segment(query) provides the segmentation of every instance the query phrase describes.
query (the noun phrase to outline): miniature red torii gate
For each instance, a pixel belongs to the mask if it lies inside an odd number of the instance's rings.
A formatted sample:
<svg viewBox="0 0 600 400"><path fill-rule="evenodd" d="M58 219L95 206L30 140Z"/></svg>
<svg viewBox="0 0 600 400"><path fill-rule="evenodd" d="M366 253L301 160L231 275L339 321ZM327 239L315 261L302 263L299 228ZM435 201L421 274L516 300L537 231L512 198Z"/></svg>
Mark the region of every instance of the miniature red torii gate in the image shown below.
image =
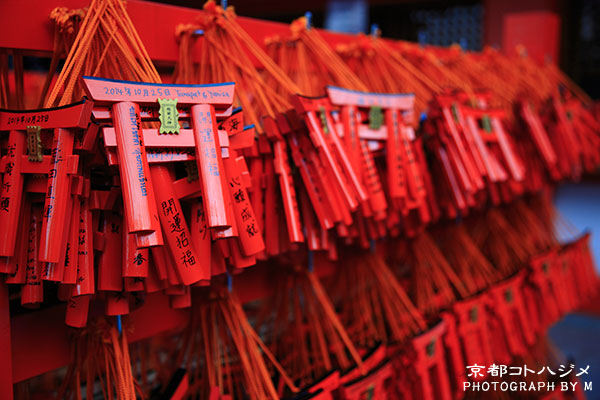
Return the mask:
<svg viewBox="0 0 600 400"><path fill-rule="evenodd" d="M415 98L414 94L384 94L354 91L328 85L327 90L329 98L332 104L341 107L341 120L345 132L344 140L348 144L347 148L355 148L358 153L355 157L364 159L358 165L364 165L366 169L364 183L370 190L372 211L380 212L386 208L385 198L381 192L381 184L376 173L373 161L368 150L365 140L376 140L385 142L389 195L393 202L402 210L417 208L425 212L426 208L421 207L425 202L426 192L421 172L411 142L414 137L414 132L410 125L414 119L413 113ZM372 108L379 108L383 116L380 126L371 126L360 123Z"/></svg>
<svg viewBox="0 0 600 400"><path fill-rule="evenodd" d="M99 105L111 105L111 113L114 123L117 142L117 153L120 159L119 168L122 179L125 210L131 233L136 233L139 247L145 247L162 244L162 239L156 234L158 218L146 153L139 132L141 125L140 104L149 105L157 104L157 98L173 100L190 107L190 118L196 144L196 155L198 168L202 176L203 193L205 193L208 222L211 227L226 228L231 226L231 215L226 212L224 183L219 172L223 170L216 125L215 109L228 109L233 101L234 83L210 85L176 85L150 84L89 77L83 77L84 87L89 96Z"/></svg>
<svg viewBox="0 0 600 400"><path fill-rule="evenodd" d="M109 80L83 77L86 89L99 105L94 109L94 116L101 121L115 120L114 128L103 128L104 140L109 164L118 164L129 232L136 234L138 247L161 246L162 238L155 217L160 220L179 275L183 283L187 285L210 278L210 269L191 272L187 265L192 260L201 260L193 246L188 246L191 234L182 216L179 198L202 194L204 213L215 238L239 237L239 246L231 251L237 259L256 254L264 249L262 237L256 228L241 229L249 215L254 220L247 193L247 173L243 158L237 157L235 151L254 139L254 130L250 127L243 129L241 113L234 114L231 105L234 87L232 83L212 85L168 85ZM160 164L173 161L188 161L196 163L202 183L193 188L181 180L175 182L170 170ZM159 111L156 95L180 104L184 107L181 113L172 104L172 109L161 107ZM227 121L235 120L227 131L217 129L216 116L229 117ZM157 117L161 120L161 129L142 129L141 120L154 121ZM171 129L178 134L160 134L166 123L163 113L171 113ZM175 216L182 232L175 236L164 227L173 225ZM191 129L181 129L177 119L182 116L187 117ZM158 213L154 196L159 200L165 212ZM147 148L160 148L163 152L148 153ZM234 183L240 184L239 195L233 192ZM153 184L159 184L161 190L154 193ZM104 105L114 102L109 111ZM175 193L182 190L187 193L181 195ZM140 201L147 205L139 208ZM193 207L193 214L197 213L197 207ZM135 225L136 218L143 218ZM187 244L182 250L181 242ZM139 104L145 106L141 111Z"/></svg>
<svg viewBox="0 0 600 400"><path fill-rule="evenodd" d="M82 182L72 181L78 170L79 156L72 153L74 149L81 149L82 142L89 143L97 132L97 127L89 126L92 107L92 103L84 99L80 102L57 108L21 111L0 110L0 131L9 131L7 156L3 157L0 168L3 173L3 183L0 192L0 225L7 227L0 232L0 257L13 257L15 252L15 244L21 211L25 183L29 181L25 175L48 175L46 182L36 181L34 191L39 191L40 185L45 185L44 211L42 221L38 255L38 261L45 263L43 280L62 281L64 269L60 258L64 256L70 221L67 217L72 194L72 183L76 185ZM41 133L46 130L52 130L53 134L51 155L43 155L43 144L49 142L49 138ZM77 141L76 132L82 129L87 129L82 141ZM15 263L4 264L16 267Z"/></svg>

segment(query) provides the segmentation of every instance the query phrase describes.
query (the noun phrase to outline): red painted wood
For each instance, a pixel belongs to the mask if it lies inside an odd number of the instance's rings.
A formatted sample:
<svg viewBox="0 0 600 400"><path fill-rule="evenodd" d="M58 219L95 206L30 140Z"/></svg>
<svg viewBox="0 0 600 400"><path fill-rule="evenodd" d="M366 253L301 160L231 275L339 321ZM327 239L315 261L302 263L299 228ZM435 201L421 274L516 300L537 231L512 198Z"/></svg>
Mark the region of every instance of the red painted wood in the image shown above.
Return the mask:
<svg viewBox="0 0 600 400"><path fill-rule="evenodd" d="M95 104L92 114L97 123L112 121L112 117L110 107L107 107L99 105L97 107ZM155 120L155 121L159 119L159 109L151 106L140 106L140 116L142 121ZM177 108L179 115L179 120L189 120L190 117L189 112L189 107L182 107L178 104ZM231 115L233 111L233 106L231 106L224 110L215 110L217 119L227 117Z"/></svg>
<svg viewBox="0 0 600 400"><path fill-rule="evenodd" d="M66 365L69 361L69 328L63 323L65 314L66 305L59 305L42 310L16 316L11 321L10 331L6 335L12 335L12 355L13 365L12 382L19 382L29 378ZM131 312L122 322L128 331L128 338L130 342L135 342L155 335L162 332L181 329L186 325L190 314L184 310L175 310L170 308L168 297L161 294L150 294L142 307ZM0 366L0 399L11 398L3 396L3 379L10 371L4 369L8 363L2 362ZM90 316L104 314L104 309L98 304L90 305ZM4 307L0 299L0 317L4 311L8 312L8 306ZM10 353L10 348L7 353L0 347L3 356ZM0 330L0 338L4 338L4 330ZM0 346L4 343L0 339Z"/></svg>
<svg viewBox="0 0 600 400"><path fill-rule="evenodd" d="M139 104L156 105L157 99L175 99L179 105L204 104L210 104L222 110L229 109L233 101L235 86L233 82L202 85L186 85L145 83L89 77L83 77L85 91L89 97L93 99L95 104L106 105L121 102L133 102Z"/></svg>
<svg viewBox="0 0 600 400"><path fill-rule="evenodd" d="M10 161L10 170L5 165L3 183L7 188L0 191L4 202L9 203L0 209L0 225L4 228L0 230L0 256L9 257L13 256L15 248L17 223L20 213L22 193L24 178L21 172L21 168L24 163L21 155L25 153L26 143L25 137L21 132L13 130L9 132L8 146L11 150L7 154L6 159Z"/></svg>
<svg viewBox="0 0 600 400"><path fill-rule="evenodd" d="M69 361L69 327L64 324L66 304L63 304L13 317L9 324L3 312L8 313L8 304L4 305L2 297L5 286L0 283L0 355L10 354L10 347L4 352L5 339L12 335L12 382L16 383L66 365ZM189 310L172 309L169 304L169 298L161 293L152 293L147 296L145 304L124 318L123 325L128 331L128 338L130 343L145 339L163 332L178 331L185 327L189 319ZM246 270L242 278L234 277L233 282L234 289L243 303L267 296L272 293L274 287L268 265L263 264ZM337 268L335 264L326 259L326 255L316 253L315 258L315 273L320 277L332 276ZM10 363L1 362L0 367L0 399L11 399L4 395L4 379L10 380ZM90 304L90 319L104 314L104 307L99 303Z"/></svg>
<svg viewBox="0 0 600 400"><path fill-rule="evenodd" d="M49 17L51 11L56 7L66 7L71 9L87 7L89 0L31 0L25 3L18 0L5 0L0 3L0 48L10 48L27 50L27 54L47 54L52 51L54 26ZM129 0L126 4L127 10L149 54L150 58L159 63L173 63L179 58L175 32L177 25L193 23L198 17L202 15L203 11L181 7L137 0ZM259 45L264 47L264 40L275 35L290 36L289 24L278 23L243 17L239 17L238 22ZM355 36L328 32L320 30L326 41L334 46L355 40ZM199 60L200 52L196 51L195 58Z"/></svg>
<svg viewBox="0 0 600 400"><path fill-rule="evenodd" d="M28 126L39 126L43 129L66 128L85 128L88 126L93 105L91 101L83 101L59 107L33 110L0 110L0 131L19 130L26 130Z"/></svg>
<svg viewBox="0 0 600 400"><path fill-rule="evenodd" d="M202 191L204 198L204 204L209 226L213 228L230 228L233 224L232 213L227 209L231 207L229 203L223 178L224 170L214 107L207 104L196 104L191 107L191 121L196 147L196 160L201 177Z"/></svg>
<svg viewBox="0 0 600 400"><path fill-rule="evenodd" d="M51 263L58 263L62 254L64 254L66 244L62 241L63 233L67 219L67 213L70 209L71 193L70 195L71 180L69 176L67 157L72 155L75 135L72 129L57 128L54 133L53 150L51 158L51 168L48 173L47 194L44 207L44 218L42 224L42 230L43 234L38 257L40 261ZM63 269L52 269L53 273L44 274L44 280L62 281Z"/></svg>
<svg viewBox="0 0 600 400"><path fill-rule="evenodd" d="M158 206L158 213L163 230L165 239L165 245L168 246L173 257L173 264L177 271L178 276L184 285L190 285L199 281L206 281L210 280L210 271L201 267L202 258L200 254L196 251L188 225L182 214L182 210L180 202L177 195L175 194L172 182L174 178L166 166L155 165L150 169L152 178L157 188L161 188L156 193L156 199Z"/></svg>
<svg viewBox="0 0 600 400"><path fill-rule="evenodd" d="M547 11L534 11L536 12L510 13L504 16L503 24L502 47L503 54L511 55L515 55L517 46L522 45L526 48L527 54L539 63L544 63L548 58L556 63L559 55L560 39L560 30L561 20L559 15L555 13Z"/></svg>
<svg viewBox="0 0 600 400"><path fill-rule="evenodd" d="M328 86L327 91L330 101L335 105L351 105L368 108L374 106L378 106L382 108L391 108L403 110L410 110L414 108L415 98L414 94L384 94L355 91L333 86Z"/></svg>
<svg viewBox="0 0 600 400"><path fill-rule="evenodd" d="M484 0L484 44L492 46L497 46L507 54L514 54L516 45L521 44L525 46L529 55L541 62L545 61L546 56L550 56L553 61L557 62L560 48L561 2L557 0L531 0L527 1L515 0L498 1L494 0Z"/></svg>
<svg viewBox="0 0 600 400"><path fill-rule="evenodd" d="M4 282L0 282L0 353L2 356L2 360L0 363L0 398L5 399L13 399L13 375L11 357L11 323L9 311L8 288Z"/></svg>

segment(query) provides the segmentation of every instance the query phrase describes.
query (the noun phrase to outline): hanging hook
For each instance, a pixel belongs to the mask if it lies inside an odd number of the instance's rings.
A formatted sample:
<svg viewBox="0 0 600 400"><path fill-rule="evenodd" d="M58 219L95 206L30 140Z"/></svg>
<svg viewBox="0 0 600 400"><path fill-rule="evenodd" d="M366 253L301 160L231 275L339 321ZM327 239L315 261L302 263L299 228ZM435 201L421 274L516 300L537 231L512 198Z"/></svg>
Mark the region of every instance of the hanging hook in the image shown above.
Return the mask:
<svg viewBox="0 0 600 400"><path fill-rule="evenodd" d="M371 26L371 36L375 38L379 36L379 28L378 24L374 23Z"/></svg>
<svg viewBox="0 0 600 400"><path fill-rule="evenodd" d="M232 280L233 282L232 276L229 271L226 272L227 280L227 287L229 292L232 292L233 284Z"/></svg>
<svg viewBox="0 0 600 400"><path fill-rule="evenodd" d="M121 315L117 315L117 326L120 336L122 333L122 320Z"/></svg>
<svg viewBox="0 0 600 400"><path fill-rule="evenodd" d="M427 33L423 31L420 31L418 34L418 42L420 46L420 47L424 47L427 43Z"/></svg>
<svg viewBox="0 0 600 400"><path fill-rule="evenodd" d="M312 27L312 12L310 11L306 11L304 17L305 15L306 21L306 27L307 29L311 29Z"/></svg>

